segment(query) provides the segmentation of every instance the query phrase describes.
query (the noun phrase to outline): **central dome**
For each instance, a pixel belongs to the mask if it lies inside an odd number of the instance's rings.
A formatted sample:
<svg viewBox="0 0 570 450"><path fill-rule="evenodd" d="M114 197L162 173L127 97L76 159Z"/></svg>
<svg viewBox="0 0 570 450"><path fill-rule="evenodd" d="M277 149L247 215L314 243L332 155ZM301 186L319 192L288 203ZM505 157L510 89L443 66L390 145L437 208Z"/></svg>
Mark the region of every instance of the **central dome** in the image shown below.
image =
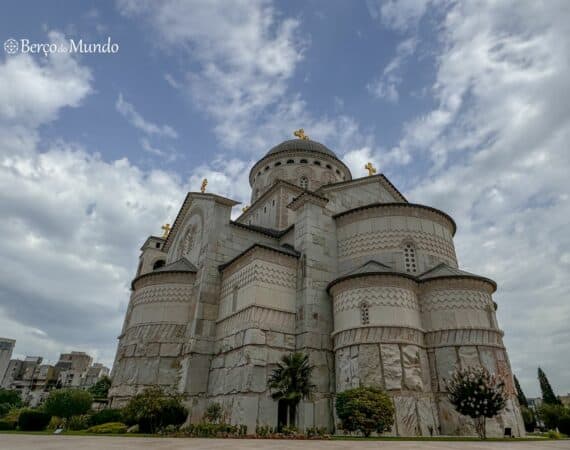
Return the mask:
<svg viewBox="0 0 570 450"><path fill-rule="evenodd" d="M270 149L265 156L267 156L284 151L299 150L311 151L326 154L335 158L338 159L338 156L331 150L324 145L318 142L307 139L291 139L283 142Z"/></svg>

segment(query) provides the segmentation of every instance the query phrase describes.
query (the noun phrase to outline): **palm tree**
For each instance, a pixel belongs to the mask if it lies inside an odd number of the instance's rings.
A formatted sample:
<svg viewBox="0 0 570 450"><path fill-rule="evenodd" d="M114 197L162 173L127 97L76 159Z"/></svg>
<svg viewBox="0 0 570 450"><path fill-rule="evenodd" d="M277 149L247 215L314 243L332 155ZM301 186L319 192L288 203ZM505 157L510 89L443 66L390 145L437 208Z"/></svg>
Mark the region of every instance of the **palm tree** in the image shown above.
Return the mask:
<svg viewBox="0 0 570 450"><path fill-rule="evenodd" d="M308 355L299 352L295 352L282 357L276 368L272 372L268 381L268 386L272 393L272 398L288 408L288 423L291 427L295 424L296 410L298 405L303 398L310 398L311 394L315 390L315 385L311 384L310 379L314 366L310 365ZM279 427L283 424L279 422Z"/></svg>

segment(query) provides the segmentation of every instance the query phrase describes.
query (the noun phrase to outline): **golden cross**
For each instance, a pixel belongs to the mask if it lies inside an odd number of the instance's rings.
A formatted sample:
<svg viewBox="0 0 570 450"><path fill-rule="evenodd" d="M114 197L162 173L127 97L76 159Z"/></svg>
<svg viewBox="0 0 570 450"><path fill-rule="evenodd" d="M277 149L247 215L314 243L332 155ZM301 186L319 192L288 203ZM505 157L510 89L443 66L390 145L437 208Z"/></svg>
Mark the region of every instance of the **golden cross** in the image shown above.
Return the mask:
<svg viewBox="0 0 570 450"><path fill-rule="evenodd" d="M305 134L303 127L298 130L294 131L294 133L293 134L300 139L305 140L309 140L309 136Z"/></svg>
<svg viewBox="0 0 570 450"><path fill-rule="evenodd" d="M244 213L250 208L248 207L250 206L246 205L242 208L242 212Z"/></svg>
<svg viewBox="0 0 570 450"><path fill-rule="evenodd" d="M160 228L164 231L162 238L166 239L168 236L171 229L170 223L169 225L168 223L164 225Z"/></svg>
<svg viewBox="0 0 570 450"><path fill-rule="evenodd" d="M200 189L203 194L206 191L206 187L208 183L208 181L205 177L202 182L201 187Z"/></svg>
<svg viewBox="0 0 570 450"><path fill-rule="evenodd" d="M375 169L371 162L369 162L363 167L370 173L367 175L371 176L375 174L376 172L376 167Z"/></svg>

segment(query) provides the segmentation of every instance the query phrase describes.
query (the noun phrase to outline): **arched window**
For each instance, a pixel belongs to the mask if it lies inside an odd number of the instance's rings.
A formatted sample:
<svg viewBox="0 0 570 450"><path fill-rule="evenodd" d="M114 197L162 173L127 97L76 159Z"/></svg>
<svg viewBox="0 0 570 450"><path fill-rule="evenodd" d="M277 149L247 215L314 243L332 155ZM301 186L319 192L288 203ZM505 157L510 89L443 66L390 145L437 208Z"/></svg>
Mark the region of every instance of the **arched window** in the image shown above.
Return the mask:
<svg viewBox="0 0 570 450"><path fill-rule="evenodd" d="M153 267L153 270L159 269L165 265L165 260L158 260L154 263Z"/></svg>
<svg viewBox="0 0 570 450"><path fill-rule="evenodd" d="M406 272L411 273L416 273L417 271L416 250L413 244L408 242L404 244L404 264Z"/></svg>
<svg viewBox="0 0 570 450"><path fill-rule="evenodd" d="M305 159L302 159L301 158L300 163L305 164L309 162Z"/></svg>
<svg viewBox="0 0 570 450"><path fill-rule="evenodd" d="M315 160L314 163L314 165L320 166L322 164L320 162Z"/></svg>
<svg viewBox="0 0 570 450"><path fill-rule="evenodd" d="M360 305L360 320L362 325L368 325L369 323L369 306L367 302L362 302Z"/></svg>
<svg viewBox="0 0 570 450"><path fill-rule="evenodd" d="M327 164L326 167L327 169L331 169L332 171L332 166L329 164Z"/></svg>
<svg viewBox="0 0 570 450"><path fill-rule="evenodd" d="M294 164L294 160L293 159L289 159L288 161L287 159L287 164Z"/></svg>
<svg viewBox="0 0 570 450"><path fill-rule="evenodd" d="M301 176L300 179L300 187L304 189L308 189L309 181L307 177L305 176Z"/></svg>
<svg viewBox="0 0 570 450"><path fill-rule="evenodd" d="M275 163L274 166L276 167L281 165L282 163L279 161Z"/></svg>

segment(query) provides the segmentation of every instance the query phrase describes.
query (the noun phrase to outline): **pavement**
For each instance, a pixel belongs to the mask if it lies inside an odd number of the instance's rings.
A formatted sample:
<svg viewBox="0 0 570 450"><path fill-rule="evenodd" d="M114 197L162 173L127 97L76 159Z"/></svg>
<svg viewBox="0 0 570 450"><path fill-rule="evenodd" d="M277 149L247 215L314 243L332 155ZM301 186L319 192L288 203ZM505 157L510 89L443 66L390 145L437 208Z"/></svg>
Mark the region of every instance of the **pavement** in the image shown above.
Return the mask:
<svg viewBox="0 0 570 450"><path fill-rule="evenodd" d="M0 450L120 450L230 450L288 450L292 449L313 450L325 449L330 450L366 450L370 449L383 450L449 450L453 449L470 450L570 450L570 440L548 441L475 442L411 441L351 441L329 440L292 440L226 439L172 438L154 438L132 437L38 435L7 434L0 434Z"/></svg>

